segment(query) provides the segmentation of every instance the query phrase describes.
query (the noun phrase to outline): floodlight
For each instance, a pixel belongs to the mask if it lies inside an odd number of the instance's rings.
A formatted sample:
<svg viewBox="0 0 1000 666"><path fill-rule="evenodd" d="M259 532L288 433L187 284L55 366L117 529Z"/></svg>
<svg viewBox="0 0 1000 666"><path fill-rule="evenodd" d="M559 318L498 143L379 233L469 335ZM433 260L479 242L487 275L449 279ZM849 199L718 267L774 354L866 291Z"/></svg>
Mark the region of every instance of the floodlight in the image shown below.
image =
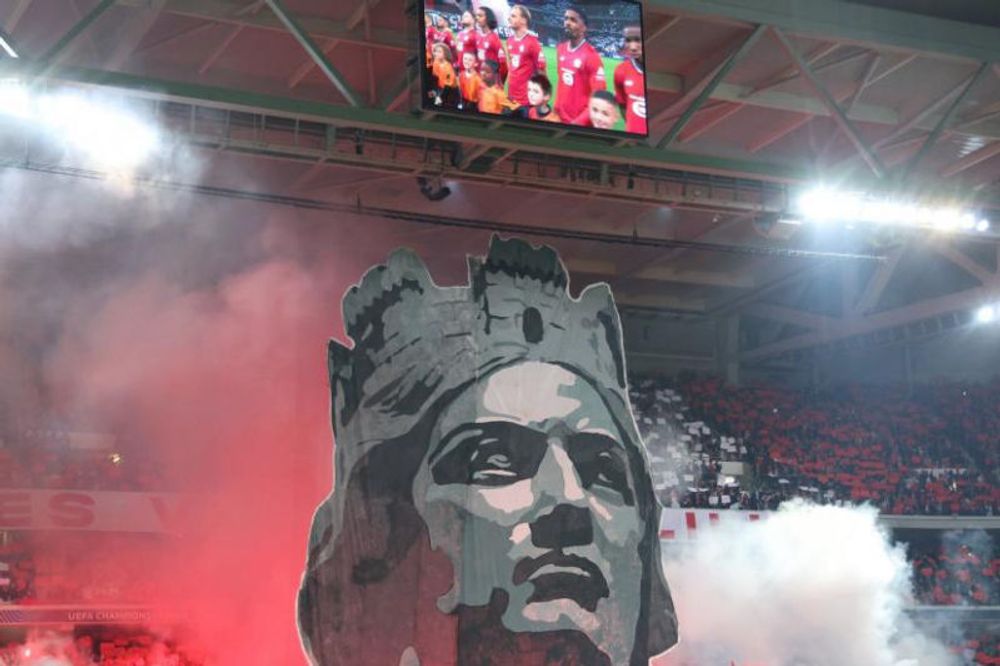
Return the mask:
<svg viewBox="0 0 1000 666"><path fill-rule="evenodd" d="M126 110L111 104L97 101L76 92L44 96L36 100L37 114L45 127L103 166L112 169L127 169L136 167L148 158L154 151L159 141L156 129Z"/></svg>
<svg viewBox="0 0 1000 666"><path fill-rule="evenodd" d="M815 223L840 222L851 227L860 223L931 229L939 232L970 231L985 232L989 230L991 224L984 218L980 220L974 212L954 206L917 203L896 198L882 197L865 193L842 190L826 186L819 186L804 191L798 198L792 212L800 216L805 221Z"/></svg>
<svg viewBox="0 0 1000 666"><path fill-rule="evenodd" d="M976 312L976 321L985 324L993 322L996 319L997 313L995 306L991 305L983 305Z"/></svg>

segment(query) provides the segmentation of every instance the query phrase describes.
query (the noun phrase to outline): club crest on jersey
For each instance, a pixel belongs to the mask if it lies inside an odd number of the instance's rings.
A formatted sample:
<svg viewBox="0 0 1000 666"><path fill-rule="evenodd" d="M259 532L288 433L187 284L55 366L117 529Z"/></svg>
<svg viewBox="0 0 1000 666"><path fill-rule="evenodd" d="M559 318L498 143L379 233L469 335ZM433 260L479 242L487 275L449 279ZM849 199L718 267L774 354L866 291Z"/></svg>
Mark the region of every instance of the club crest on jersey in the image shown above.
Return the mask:
<svg viewBox="0 0 1000 666"><path fill-rule="evenodd" d="M573 62L573 66L578 68L582 65L582 61L579 59L575 59Z"/></svg>

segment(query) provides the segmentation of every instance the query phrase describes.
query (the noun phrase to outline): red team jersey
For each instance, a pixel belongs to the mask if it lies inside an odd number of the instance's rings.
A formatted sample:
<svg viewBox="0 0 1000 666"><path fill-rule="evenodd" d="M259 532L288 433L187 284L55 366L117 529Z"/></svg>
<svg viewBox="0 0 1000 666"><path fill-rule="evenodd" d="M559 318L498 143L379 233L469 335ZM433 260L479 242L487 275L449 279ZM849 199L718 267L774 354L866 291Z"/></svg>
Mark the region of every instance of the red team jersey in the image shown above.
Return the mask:
<svg viewBox="0 0 1000 666"><path fill-rule="evenodd" d="M540 116L536 107L530 107L528 111L527 117L532 120L551 122L561 122L561 120L554 110L550 108L550 112L545 116Z"/></svg>
<svg viewBox="0 0 1000 666"><path fill-rule="evenodd" d="M560 43L557 47L557 52L559 79L556 94L555 110L564 122L574 124L582 116L586 115L591 92L607 88L602 58L590 43L584 41L574 49L570 47L569 42Z"/></svg>
<svg viewBox="0 0 1000 666"><path fill-rule="evenodd" d="M614 73L614 85L616 101L620 105L625 107L625 131L641 134L646 134L647 130L644 73L641 67L635 60L630 58L617 66Z"/></svg>
<svg viewBox="0 0 1000 666"><path fill-rule="evenodd" d="M452 34L450 30L441 31L433 26L427 27L427 45L428 49L432 48L435 43L442 43L448 46L451 51L454 52L454 42Z"/></svg>
<svg viewBox="0 0 1000 666"><path fill-rule="evenodd" d="M480 63L488 60L492 60L500 64L502 61L500 54L502 46L500 38L494 31L484 34L478 31L475 36L477 53L477 58Z"/></svg>
<svg viewBox="0 0 1000 666"><path fill-rule="evenodd" d="M478 63L477 46L477 32L474 28L460 31L455 37L455 61L459 68L462 68L462 60L464 53L468 52L477 56Z"/></svg>
<svg viewBox="0 0 1000 666"><path fill-rule="evenodd" d="M527 86L530 78L537 73L546 71L546 66L543 49L535 33L529 32L519 39L513 35L507 39L507 51L509 59L508 97L522 105L528 105Z"/></svg>

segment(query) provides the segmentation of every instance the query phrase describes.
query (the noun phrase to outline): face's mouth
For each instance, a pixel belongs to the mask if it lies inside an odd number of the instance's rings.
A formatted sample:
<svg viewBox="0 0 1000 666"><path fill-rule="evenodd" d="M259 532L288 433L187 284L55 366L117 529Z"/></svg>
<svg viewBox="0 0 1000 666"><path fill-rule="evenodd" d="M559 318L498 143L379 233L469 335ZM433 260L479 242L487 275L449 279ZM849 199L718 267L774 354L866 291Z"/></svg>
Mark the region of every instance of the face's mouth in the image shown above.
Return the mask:
<svg viewBox="0 0 1000 666"><path fill-rule="evenodd" d="M528 599L528 603L565 599L574 601L583 608L591 612L595 611L599 599L610 597L610 591L605 577L597 565L589 559L556 551L551 551L537 558L526 558L514 565L513 582L516 586L529 581L535 589Z"/></svg>

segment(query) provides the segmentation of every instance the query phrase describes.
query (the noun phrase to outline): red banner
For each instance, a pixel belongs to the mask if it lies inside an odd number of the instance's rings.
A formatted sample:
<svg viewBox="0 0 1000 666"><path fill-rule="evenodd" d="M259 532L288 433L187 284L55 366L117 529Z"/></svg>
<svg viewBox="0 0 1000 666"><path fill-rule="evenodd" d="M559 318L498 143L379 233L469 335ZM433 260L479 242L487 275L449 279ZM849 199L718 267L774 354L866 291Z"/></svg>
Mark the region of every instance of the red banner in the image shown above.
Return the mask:
<svg viewBox="0 0 1000 666"><path fill-rule="evenodd" d="M666 508L662 510L660 525L660 536L662 540L673 541L679 541L695 539L699 533L713 528L720 524L736 522L753 522L766 518L770 512L764 511L752 511L697 509L674 509Z"/></svg>
<svg viewBox="0 0 1000 666"><path fill-rule="evenodd" d="M8 489L0 491L0 530L85 530L127 532L172 532L172 522L177 504L176 495L159 493L59 490L27 490Z"/></svg>

